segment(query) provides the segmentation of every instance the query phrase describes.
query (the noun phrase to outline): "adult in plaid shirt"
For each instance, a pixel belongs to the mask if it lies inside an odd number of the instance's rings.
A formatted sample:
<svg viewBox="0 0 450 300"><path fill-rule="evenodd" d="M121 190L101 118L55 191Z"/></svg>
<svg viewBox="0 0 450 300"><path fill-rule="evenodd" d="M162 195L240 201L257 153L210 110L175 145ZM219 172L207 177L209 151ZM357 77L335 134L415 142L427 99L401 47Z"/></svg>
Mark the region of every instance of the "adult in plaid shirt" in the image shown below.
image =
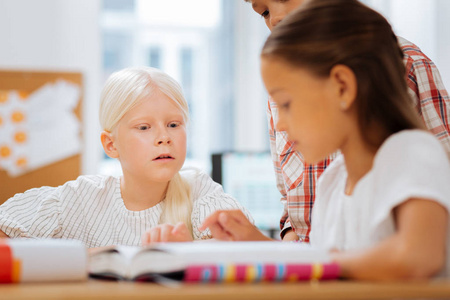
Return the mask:
<svg viewBox="0 0 450 300"><path fill-rule="evenodd" d="M282 196L281 201L284 205L284 212L280 221L281 237L285 240L299 240L308 242L311 222L311 212L314 202L316 182L319 177L332 160L332 156L317 164L312 165L305 163L300 153L293 150L292 143L288 140L285 132L280 132L276 130L278 110L275 103L269 99L267 114L268 114L271 152L276 174L278 188ZM415 45L401 37L397 37L404 54L404 61L407 71L406 80L413 103L427 127L442 142L450 158L450 98L443 84L438 70L434 63ZM290 12L302 4L305 0L278 1L264 0L248 0L252 5L253 9L264 18L267 26L270 30Z"/></svg>

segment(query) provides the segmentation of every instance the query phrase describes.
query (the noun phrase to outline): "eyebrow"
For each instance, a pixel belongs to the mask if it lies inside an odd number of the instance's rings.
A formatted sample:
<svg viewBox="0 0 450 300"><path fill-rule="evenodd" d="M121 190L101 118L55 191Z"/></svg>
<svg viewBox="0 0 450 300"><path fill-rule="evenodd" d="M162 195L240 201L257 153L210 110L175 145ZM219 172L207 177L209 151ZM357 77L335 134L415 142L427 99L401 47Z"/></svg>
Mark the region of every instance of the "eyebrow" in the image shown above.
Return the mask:
<svg viewBox="0 0 450 300"><path fill-rule="evenodd" d="M270 95L273 95L279 92L285 91L284 90L283 88L275 88L273 89L269 91L268 91Z"/></svg>

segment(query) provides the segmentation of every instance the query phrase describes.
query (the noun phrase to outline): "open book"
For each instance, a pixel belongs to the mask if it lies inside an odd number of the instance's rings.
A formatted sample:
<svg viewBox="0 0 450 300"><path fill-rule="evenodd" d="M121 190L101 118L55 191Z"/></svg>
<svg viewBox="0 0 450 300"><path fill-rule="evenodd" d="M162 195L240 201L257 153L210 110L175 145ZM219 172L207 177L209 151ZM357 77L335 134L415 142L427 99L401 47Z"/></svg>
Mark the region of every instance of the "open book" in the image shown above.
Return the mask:
<svg viewBox="0 0 450 300"><path fill-rule="evenodd" d="M161 243L146 247L112 246L91 253L89 259L89 273L91 277L116 280L151 281L156 281L161 278L166 278L189 282L223 282L290 281L320 279L337 279L339 271L337 264L331 262L328 252L316 250L305 244L277 242L210 242L174 243Z"/></svg>
<svg viewBox="0 0 450 300"><path fill-rule="evenodd" d="M82 242L73 240L49 239L6 239L0 239L0 283L40 282L53 281L73 281L86 280L88 276L86 268L87 262L87 250L85 246Z"/></svg>

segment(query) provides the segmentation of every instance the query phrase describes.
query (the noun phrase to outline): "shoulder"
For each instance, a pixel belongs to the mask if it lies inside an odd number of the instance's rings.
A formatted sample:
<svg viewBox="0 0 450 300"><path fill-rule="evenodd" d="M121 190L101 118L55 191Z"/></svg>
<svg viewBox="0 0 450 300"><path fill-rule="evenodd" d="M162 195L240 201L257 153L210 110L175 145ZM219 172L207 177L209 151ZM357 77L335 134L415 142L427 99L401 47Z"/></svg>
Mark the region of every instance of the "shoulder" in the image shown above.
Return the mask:
<svg viewBox="0 0 450 300"><path fill-rule="evenodd" d="M33 188L26 191L22 193L17 194L10 199L20 200L24 200L45 201L51 200L56 201L68 198L75 194L85 193L96 189L103 189L108 186L114 183L118 179L110 176L92 175L81 175L77 179L69 181L57 187L53 187L45 186L37 188Z"/></svg>
<svg viewBox="0 0 450 300"><path fill-rule="evenodd" d="M185 168L180 171L181 177L190 185L192 197L194 201L199 198L201 198L207 195L224 192L221 185L213 181L211 177L207 174L199 169L190 167L189 168Z"/></svg>
<svg viewBox="0 0 450 300"><path fill-rule="evenodd" d="M416 61L423 61L432 62L430 58L427 57L418 46L402 37L398 36L397 37L400 48L402 49L404 56L407 61L409 60Z"/></svg>
<svg viewBox="0 0 450 300"><path fill-rule="evenodd" d="M374 224L378 224L390 214L394 208L408 200L414 198L437 202L450 211L450 163L442 145L431 133L421 130L405 130L392 135L385 141L376 154L372 169L367 177L364 198L373 199L372 203Z"/></svg>
<svg viewBox="0 0 450 300"><path fill-rule="evenodd" d="M113 176L103 175L81 175L75 180L67 182L64 187L70 188L75 190L80 189L103 189L108 188L115 185L119 180L119 178Z"/></svg>
<svg viewBox="0 0 450 300"><path fill-rule="evenodd" d="M403 161L408 161L412 160L418 162L428 163L433 165L448 164L448 160L444 148L436 137L430 132L422 130L404 130L390 136L382 145L376 154L374 164L382 164L391 162L397 164Z"/></svg>
<svg viewBox="0 0 450 300"><path fill-rule="evenodd" d="M376 154L372 170L371 170L377 195L384 195L383 197L387 199L391 199L395 204L413 197L435 200L439 202L450 202L450 184L450 162L442 145L431 133L421 130L405 130L392 135L385 141Z"/></svg>

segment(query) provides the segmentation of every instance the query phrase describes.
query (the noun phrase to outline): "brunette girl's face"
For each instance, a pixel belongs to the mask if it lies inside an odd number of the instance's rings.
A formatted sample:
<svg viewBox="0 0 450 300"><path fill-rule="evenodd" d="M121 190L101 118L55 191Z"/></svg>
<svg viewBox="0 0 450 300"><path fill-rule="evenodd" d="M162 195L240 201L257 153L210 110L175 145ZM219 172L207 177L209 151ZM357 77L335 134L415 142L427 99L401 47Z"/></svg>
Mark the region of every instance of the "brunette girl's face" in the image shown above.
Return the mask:
<svg viewBox="0 0 450 300"><path fill-rule="evenodd" d="M272 31L273 27L277 25L286 15L301 5L306 0L250 0L254 11L263 17L266 24L268 28Z"/></svg>
<svg viewBox="0 0 450 300"><path fill-rule="evenodd" d="M315 163L319 161L342 147L350 130L356 125L354 119L348 110L354 99L356 91L355 80L352 72L346 66L338 66L333 69L328 77L319 77L305 69L294 67L279 59L263 57L261 63L262 76L266 89L278 108L278 122L276 126L277 130L287 132L289 140L293 142L295 150L301 152L305 160L309 163Z"/></svg>

